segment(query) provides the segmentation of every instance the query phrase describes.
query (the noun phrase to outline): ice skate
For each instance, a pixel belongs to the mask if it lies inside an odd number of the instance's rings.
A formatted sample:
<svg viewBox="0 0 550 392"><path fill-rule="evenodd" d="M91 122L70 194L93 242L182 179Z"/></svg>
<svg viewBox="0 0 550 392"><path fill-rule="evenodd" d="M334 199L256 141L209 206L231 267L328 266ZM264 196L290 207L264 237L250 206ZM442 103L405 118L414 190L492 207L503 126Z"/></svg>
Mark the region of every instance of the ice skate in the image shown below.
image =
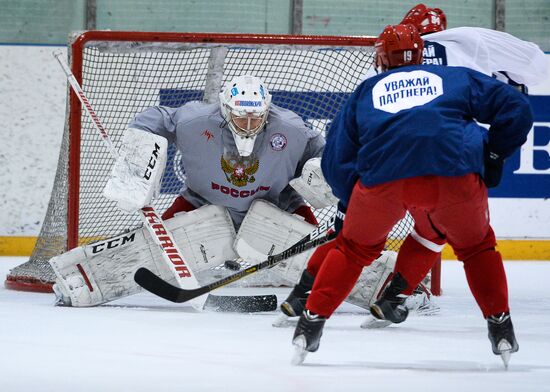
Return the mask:
<svg viewBox="0 0 550 392"><path fill-rule="evenodd" d="M373 316L378 319L385 320L395 323L400 323L406 320L409 311L404 305L407 296L400 293L407 288L407 283L401 275L397 272L384 290L381 297L371 305L370 309Z"/></svg>
<svg viewBox="0 0 550 392"><path fill-rule="evenodd" d="M314 277L305 269L301 277L299 282L295 286L287 298L282 303L280 306L281 310L286 316L291 317L296 317L301 315L304 311L306 302L313 285Z"/></svg>
<svg viewBox="0 0 550 392"><path fill-rule="evenodd" d="M519 350L519 346L515 337L513 326L509 312L504 312L499 314L490 316L487 318L488 326L488 335L492 345L492 350L495 355L500 355L506 369L508 369L508 365L511 355Z"/></svg>
<svg viewBox="0 0 550 392"><path fill-rule="evenodd" d="M287 298L281 303L280 308L282 312L272 324L273 327L281 328L296 325L296 321L291 319L301 315L304 311L306 302L314 282L314 277L304 269L299 282L295 286Z"/></svg>
<svg viewBox="0 0 550 392"><path fill-rule="evenodd" d="M314 352L318 350L322 333L326 318L312 313L308 310L304 310L299 320L294 334L292 343L293 343L295 350L292 360L292 365L299 365L302 363L309 352Z"/></svg>

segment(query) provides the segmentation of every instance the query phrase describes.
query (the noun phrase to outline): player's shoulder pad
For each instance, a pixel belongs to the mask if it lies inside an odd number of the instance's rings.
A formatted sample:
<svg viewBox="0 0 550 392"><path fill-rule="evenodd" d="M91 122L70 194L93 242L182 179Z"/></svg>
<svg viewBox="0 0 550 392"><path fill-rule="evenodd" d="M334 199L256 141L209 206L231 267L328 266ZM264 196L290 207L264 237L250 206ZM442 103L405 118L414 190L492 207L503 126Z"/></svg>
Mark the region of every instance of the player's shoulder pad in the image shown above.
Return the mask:
<svg viewBox="0 0 550 392"><path fill-rule="evenodd" d="M291 110L272 104L270 109L268 122L271 126L278 127L296 132L299 132L304 135L307 139L311 139L317 137L322 131L315 129L308 123L303 120L298 114Z"/></svg>
<svg viewBox="0 0 550 392"><path fill-rule="evenodd" d="M199 120L204 120L210 117L215 116L220 117L221 122L221 114L219 114L219 104L213 102L212 104L199 101L190 101L177 109L176 118L176 122L179 124L183 124Z"/></svg>

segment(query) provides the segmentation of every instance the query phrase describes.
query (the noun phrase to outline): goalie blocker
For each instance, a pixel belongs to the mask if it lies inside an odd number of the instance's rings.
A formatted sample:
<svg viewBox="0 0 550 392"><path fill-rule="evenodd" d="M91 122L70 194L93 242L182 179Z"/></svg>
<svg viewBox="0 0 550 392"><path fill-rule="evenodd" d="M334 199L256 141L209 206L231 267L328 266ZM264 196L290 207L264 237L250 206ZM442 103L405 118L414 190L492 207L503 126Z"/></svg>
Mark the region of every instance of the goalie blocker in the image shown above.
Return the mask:
<svg viewBox="0 0 550 392"><path fill-rule="evenodd" d="M243 268L264 259L269 255L283 251L313 230L315 226L305 222L302 217L287 213L262 200L253 202L237 234L228 212L224 207L208 205L193 211L178 214L165 222L186 261L202 284L222 278L230 273L224 266L225 260L238 260ZM55 291L58 305L81 307L98 305L137 293L142 290L133 280L136 269L145 267L174 285L174 278L161 258L160 251L145 229L139 229L75 249L49 260L56 275ZM299 278L310 252L306 252L239 283L247 285L293 285Z"/></svg>
<svg viewBox="0 0 550 392"><path fill-rule="evenodd" d="M104 190L104 197L117 202L117 206L121 209L128 212L136 211L149 204L152 199L157 196L160 190L160 182L166 165L168 144L167 139L156 134L133 128L128 128L124 134L118 157L114 165L109 179Z"/></svg>

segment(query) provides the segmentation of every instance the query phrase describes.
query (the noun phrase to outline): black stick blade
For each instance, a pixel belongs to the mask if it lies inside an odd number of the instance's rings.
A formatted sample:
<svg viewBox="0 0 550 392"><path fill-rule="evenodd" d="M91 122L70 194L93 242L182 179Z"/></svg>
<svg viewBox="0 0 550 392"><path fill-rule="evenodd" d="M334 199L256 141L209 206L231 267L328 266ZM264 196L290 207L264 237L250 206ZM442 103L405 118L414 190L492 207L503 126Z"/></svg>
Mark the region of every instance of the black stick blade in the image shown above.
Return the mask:
<svg viewBox="0 0 550 392"><path fill-rule="evenodd" d="M134 281L139 285L148 291L169 301L174 302L182 302L184 301L179 301L180 293L181 292L180 288L174 286L160 278L151 271L145 268L139 268L136 272L134 276Z"/></svg>
<svg viewBox="0 0 550 392"><path fill-rule="evenodd" d="M237 296L215 296L210 294L205 302L204 309L223 312L238 312L249 313L274 311L277 307L277 297L273 295ZM139 268L134 275L134 280L142 287L160 297L172 302L178 303L185 302L202 294L200 289L184 290L165 281L146 268Z"/></svg>
<svg viewBox="0 0 550 392"><path fill-rule="evenodd" d="M206 310L222 312L237 312L244 313L267 312L277 310L277 297L274 295L263 295L241 296L218 296L210 294L207 299L204 308Z"/></svg>

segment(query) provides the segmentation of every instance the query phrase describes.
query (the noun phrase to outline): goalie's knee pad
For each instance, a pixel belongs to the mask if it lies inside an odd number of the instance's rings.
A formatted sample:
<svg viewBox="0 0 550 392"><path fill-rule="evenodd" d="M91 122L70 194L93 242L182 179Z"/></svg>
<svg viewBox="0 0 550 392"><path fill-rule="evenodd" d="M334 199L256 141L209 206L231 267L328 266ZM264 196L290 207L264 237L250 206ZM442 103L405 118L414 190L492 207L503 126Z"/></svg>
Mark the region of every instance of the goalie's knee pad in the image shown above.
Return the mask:
<svg viewBox="0 0 550 392"><path fill-rule="evenodd" d="M265 200L256 200L252 204L241 225L235 241L235 250L242 259L256 263L261 262L271 255L279 253L290 247L314 230L315 226L304 221L303 217L285 212ZM272 268L248 278L241 283L247 285L272 285L276 286L285 285L293 286L299 279L312 250L297 255L276 265Z"/></svg>
<svg viewBox="0 0 550 392"><path fill-rule="evenodd" d="M58 304L77 307L86 306L93 306L138 293L141 289L134 281L133 277L137 268L144 267L158 274L165 280L175 284L174 279L162 256L161 251L145 229L140 229L75 249L49 260L57 277L54 288ZM199 282L209 278L217 266L222 265L224 260L238 257L232 248L235 237L235 231L230 217L226 209L222 207L209 205L187 213L179 214L165 222L189 267L196 275Z"/></svg>

